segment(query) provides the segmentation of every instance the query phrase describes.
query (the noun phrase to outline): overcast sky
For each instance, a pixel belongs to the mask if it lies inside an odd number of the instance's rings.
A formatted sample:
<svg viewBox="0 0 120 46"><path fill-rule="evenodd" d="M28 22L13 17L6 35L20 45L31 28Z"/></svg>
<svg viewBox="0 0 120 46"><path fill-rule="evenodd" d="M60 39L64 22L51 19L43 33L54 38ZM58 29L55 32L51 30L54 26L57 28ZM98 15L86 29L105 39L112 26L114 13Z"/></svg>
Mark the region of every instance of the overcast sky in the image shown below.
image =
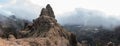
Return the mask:
<svg viewBox="0 0 120 46"><path fill-rule="evenodd" d="M101 25L101 24L108 25L106 24L110 25L113 24L111 25L118 24L120 21L120 1L118 0L0 0L0 14L9 15L15 15L22 18L30 20L32 20L39 16L41 9L42 8L44 7L48 4L50 4L52 7L55 13L56 17L58 21L58 22L63 23L72 23L73 25L73 21L76 25L76 23L78 24L82 23L84 24L86 23L91 25L92 24ZM101 23L98 22L101 21ZM91 22L91 24L89 23Z"/></svg>
<svg viewBox="0 0 120 46"><path fill-rule="evenodd" d="M119 3L120 5L120 0L22 0L22 1L26 1L32 3L30 4L34 4L40 6L44 6L49 3L50 4L51 4L54 9L54 10L56 13L57 14L62 14L63 13L72 11L76 8L84 8L88 9L97 10L101 11L109 15L120 15L120 7ZM5 5L9 6L7 5L12 5L16 3L15 1L17 0L0 0L0 5L1 3L0 7L4 7ZM23 2L19 2L21 3Z"/></svg>
<svg viewBox="0 0 120 46"><path fill-rule="evenodd" d="M60 13L71 11L75 9L76 8L84 8L88 9L97 10L104 12L109 15L120 15L120 8L119 3L120 5L120 0L42 0L44 1L40 0L38 0L34 1L36 0L31 0L33 3L38 5L43 6L48 3L51 3L49 4L53 5L53 7L57 14L62 14Z"/></svg>

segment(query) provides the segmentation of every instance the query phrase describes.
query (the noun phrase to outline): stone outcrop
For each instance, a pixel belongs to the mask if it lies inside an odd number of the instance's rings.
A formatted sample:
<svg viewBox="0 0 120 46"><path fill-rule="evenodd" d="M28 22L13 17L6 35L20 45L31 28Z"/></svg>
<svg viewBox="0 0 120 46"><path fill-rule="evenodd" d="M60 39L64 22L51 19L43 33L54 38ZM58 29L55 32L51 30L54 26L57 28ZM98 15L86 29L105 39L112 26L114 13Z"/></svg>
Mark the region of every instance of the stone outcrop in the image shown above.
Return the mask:
<svg viewBox="0 0 120 46"><path fill-rule="evenodd" d="M56 44L58 44L54 46L62 46L60 45L64 46L62 45L67 46L77 46L77 42L76 37L75 35L69 32L65 31L65 29L64 29L59 25L61 24L58 24L56 19L55 18L54 12L53 11L50 5L49 4L45 7L47 8L43 8L40 15L37 19L34 20L32 26L27 30L30 32L26 33L26 35L24 36L29 37L37 37L50 39L48 40L50 43L50 45L52 41L53 42Z"/></svg>
<svg viewBox="0 0 120 46"><path fill-rule="evenodd" d="M54 12L53 11L50 5L48 4L45 9L44 7L41 11L41 12L40 16L36 19L32 21L34 22L31 24L26 24L28 25L24 24L26 25L22 31L20 31L20 37L17 39L12 37L15 37L12 35L9 36L11 37L7 40L1 40L0 38L1 41L0 42L4 41L4 45L5 44L9 46L11 45L15 46L19 45L20 46L78 46L78 41L77 43L76 35L72 33L67 31L63 28L59 25L61 24L58 24L56 19L55 18ZM5 46L1 43L0 44L1 46Z"/></svg>
<svg viewBox="0 0 120 46"><path fill-rule="evenodd" d="M41 15L45 15L55 18L54 12L53 11L49 3L46 7L47 8L43 8L41 14Z"/></svg>

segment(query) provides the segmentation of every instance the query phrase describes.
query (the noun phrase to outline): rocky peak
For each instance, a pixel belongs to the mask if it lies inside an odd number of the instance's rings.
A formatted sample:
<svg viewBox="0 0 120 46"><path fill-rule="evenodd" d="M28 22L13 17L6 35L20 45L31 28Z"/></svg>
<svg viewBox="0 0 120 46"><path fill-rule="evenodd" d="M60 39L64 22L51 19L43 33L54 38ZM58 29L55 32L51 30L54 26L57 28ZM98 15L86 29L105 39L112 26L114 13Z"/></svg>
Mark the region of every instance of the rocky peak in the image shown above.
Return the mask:
<svg viewBox="0 0 120 46"><path fill-rule="evenodd" d="M54 46L77 46L77 42L76 37L73 33L68 32L63 28L59 25L61 24L58 24L56 19L55 18L54 12L53 11L50 5L49 4L45 7L47 8L43 8L39 17L33 21L33 23L30 28L27 28L29 32L25 34L28 34L23 36L31 37L35 37L44 38L47 40L48 39L53 42L55 42L55 44L58 44Z"/></svg>
<svg viewBox="0 0 120 46"><path fill-rule="evenodd" d="M47 9L50 16L54 18L55 18L55 16L53 10L50 5L49 3L46 7L46 9Z"/></svg>
<svg viewBox="0 0 120 46"><path fill-rule="evenodd" d="M42 15L46 16L49 16L55 18L54 12L53 11L49 3L46 7L47 8L43 8L41 11L41 15L39 16L44 16Z"/></svg>
<svg viewBox="0 0 120 46"><path fill-rule="evenodd" d="M42 15L46 16L44 15L48 16L48 10L46 8L42 8L41 13L42 14L39 16L44 16Z"/></svg>
<svg viewBox="0 0 120 46"><path fill-rule="evenodd" d="M42 34L43 36L47 34L44 34L46 32L50 31L50 29L57 29L55 27L61 28L60 25L57 23L57 20L55 19L55 16L53 11L51 7L49 4L46 6L46 8L42 8L40 16L38 18L33 21L32 28L28 29L31 30L32 33L28 33L28 36L30 36L33 35L34 37L41 36L40 34ZM44 35L43 34L44 34Z"/></svg>
<svg viewBox="0 0 120 46"><path fill-rule="evenodd" d="M49 4L45 7L47 8L43 8L40 15L37 19L33 20L33 23L29 24L26 23L25 25L26 25L22 31L20 31L20 33L21 34L17 35L21 37L17 39L16 38L15 39L13 35L8 36L10 37L8 40L4 41L5 40L1 39L0 38L0 43L1 46L5 46L3 45L1 45L1 41L2 43L3 41L6 42L2 44L6 44L4 45L8 44L10 46L9 44L11 44L13 46L18 46L16 45L25 46L77 46L77 42L78 43L76 39L76 35L75 35L72 33L67 31L63 28L59 25L61 24L58 24L55 18L55 17L54 13L50 5Z"/></svg>

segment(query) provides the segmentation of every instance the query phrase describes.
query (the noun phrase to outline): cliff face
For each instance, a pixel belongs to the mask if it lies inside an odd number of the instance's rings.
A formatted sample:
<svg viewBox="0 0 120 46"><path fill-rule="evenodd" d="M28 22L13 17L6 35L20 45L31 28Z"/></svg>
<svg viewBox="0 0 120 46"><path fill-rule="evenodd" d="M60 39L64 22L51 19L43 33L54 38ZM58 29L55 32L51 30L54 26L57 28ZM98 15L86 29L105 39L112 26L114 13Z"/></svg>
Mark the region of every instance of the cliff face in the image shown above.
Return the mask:
<svg viewBox="0 0 120 46"><path fill-rule="evenodd" d="M53 11L50 5L49 4L45 7L47 8L43 8L40 15L37 19L33 20L33 23L31 24L27 24L23 30L21 31L20 32L19 39L14 39L16 38L12 35L8 36L11 37L7 39L9 40L6 40L0 39L0 45L2 46L9 45L7 46L13 45L14 46L18 45L25 46L77 46L77 42L76 37L73 33L68 32L64 29L58 24L56 19L55 18L54 12ZM2 42L4 43L1 43Z"/></svg>

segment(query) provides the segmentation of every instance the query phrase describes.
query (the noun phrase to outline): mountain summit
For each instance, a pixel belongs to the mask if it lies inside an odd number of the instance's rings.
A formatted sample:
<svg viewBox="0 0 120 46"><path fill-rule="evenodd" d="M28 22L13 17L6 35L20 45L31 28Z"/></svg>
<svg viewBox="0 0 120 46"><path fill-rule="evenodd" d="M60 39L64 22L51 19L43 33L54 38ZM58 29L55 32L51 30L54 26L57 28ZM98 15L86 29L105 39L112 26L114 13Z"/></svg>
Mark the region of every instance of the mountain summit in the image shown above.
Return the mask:
<svg viewBox="0 0 120 46"><path fill-rule="evenodd" d="M20 32L18 36L16 37L19 39L12 38L15 36L10 35L11 37L7 39L9 40L5 40L0 39L0 42L3 42L4 41L4 44L9 45L10 43L10 46L12 45L13 46L19 45L24 46L77 46L77 42L78 43L76 39L76 36L72 33L68 32L63 28L59 25L61 24L58 24L56 19L55 18L54 12L53 11L50 5L48 4L45 9L44 7L41 11L41 12L40 16L36 19L33 20L33 23L27 24L25 26L23 30L19 31ZM1 46L3 44L1 43L0 43Z"/></svg>
<svg viewBox="0 0 120 46"><path fill-rule="evenodd" d="M45 7L47 8L43 8L40 15L37 19L33 20L33 24L27 28L29 32L25 34L27 35L24 36L29 37L33 37L42 38L46 38L42 40L48 40L49 43L50 41L51 46L77 46L77 42L76 37L75 35L69 32L65 31L65 29L64 29L59 25L61 24L58 24L56 19L55 18L54 12L53 11L50 5L49 4Z"/></svg>
<svg viewBox="0 0 120 46"><path fill-rule="evenodd" d="M45 15L55 18L54 12L53 11L49 3L46 7L47 8L43 8L41 12L41 15Z"/></svg>

